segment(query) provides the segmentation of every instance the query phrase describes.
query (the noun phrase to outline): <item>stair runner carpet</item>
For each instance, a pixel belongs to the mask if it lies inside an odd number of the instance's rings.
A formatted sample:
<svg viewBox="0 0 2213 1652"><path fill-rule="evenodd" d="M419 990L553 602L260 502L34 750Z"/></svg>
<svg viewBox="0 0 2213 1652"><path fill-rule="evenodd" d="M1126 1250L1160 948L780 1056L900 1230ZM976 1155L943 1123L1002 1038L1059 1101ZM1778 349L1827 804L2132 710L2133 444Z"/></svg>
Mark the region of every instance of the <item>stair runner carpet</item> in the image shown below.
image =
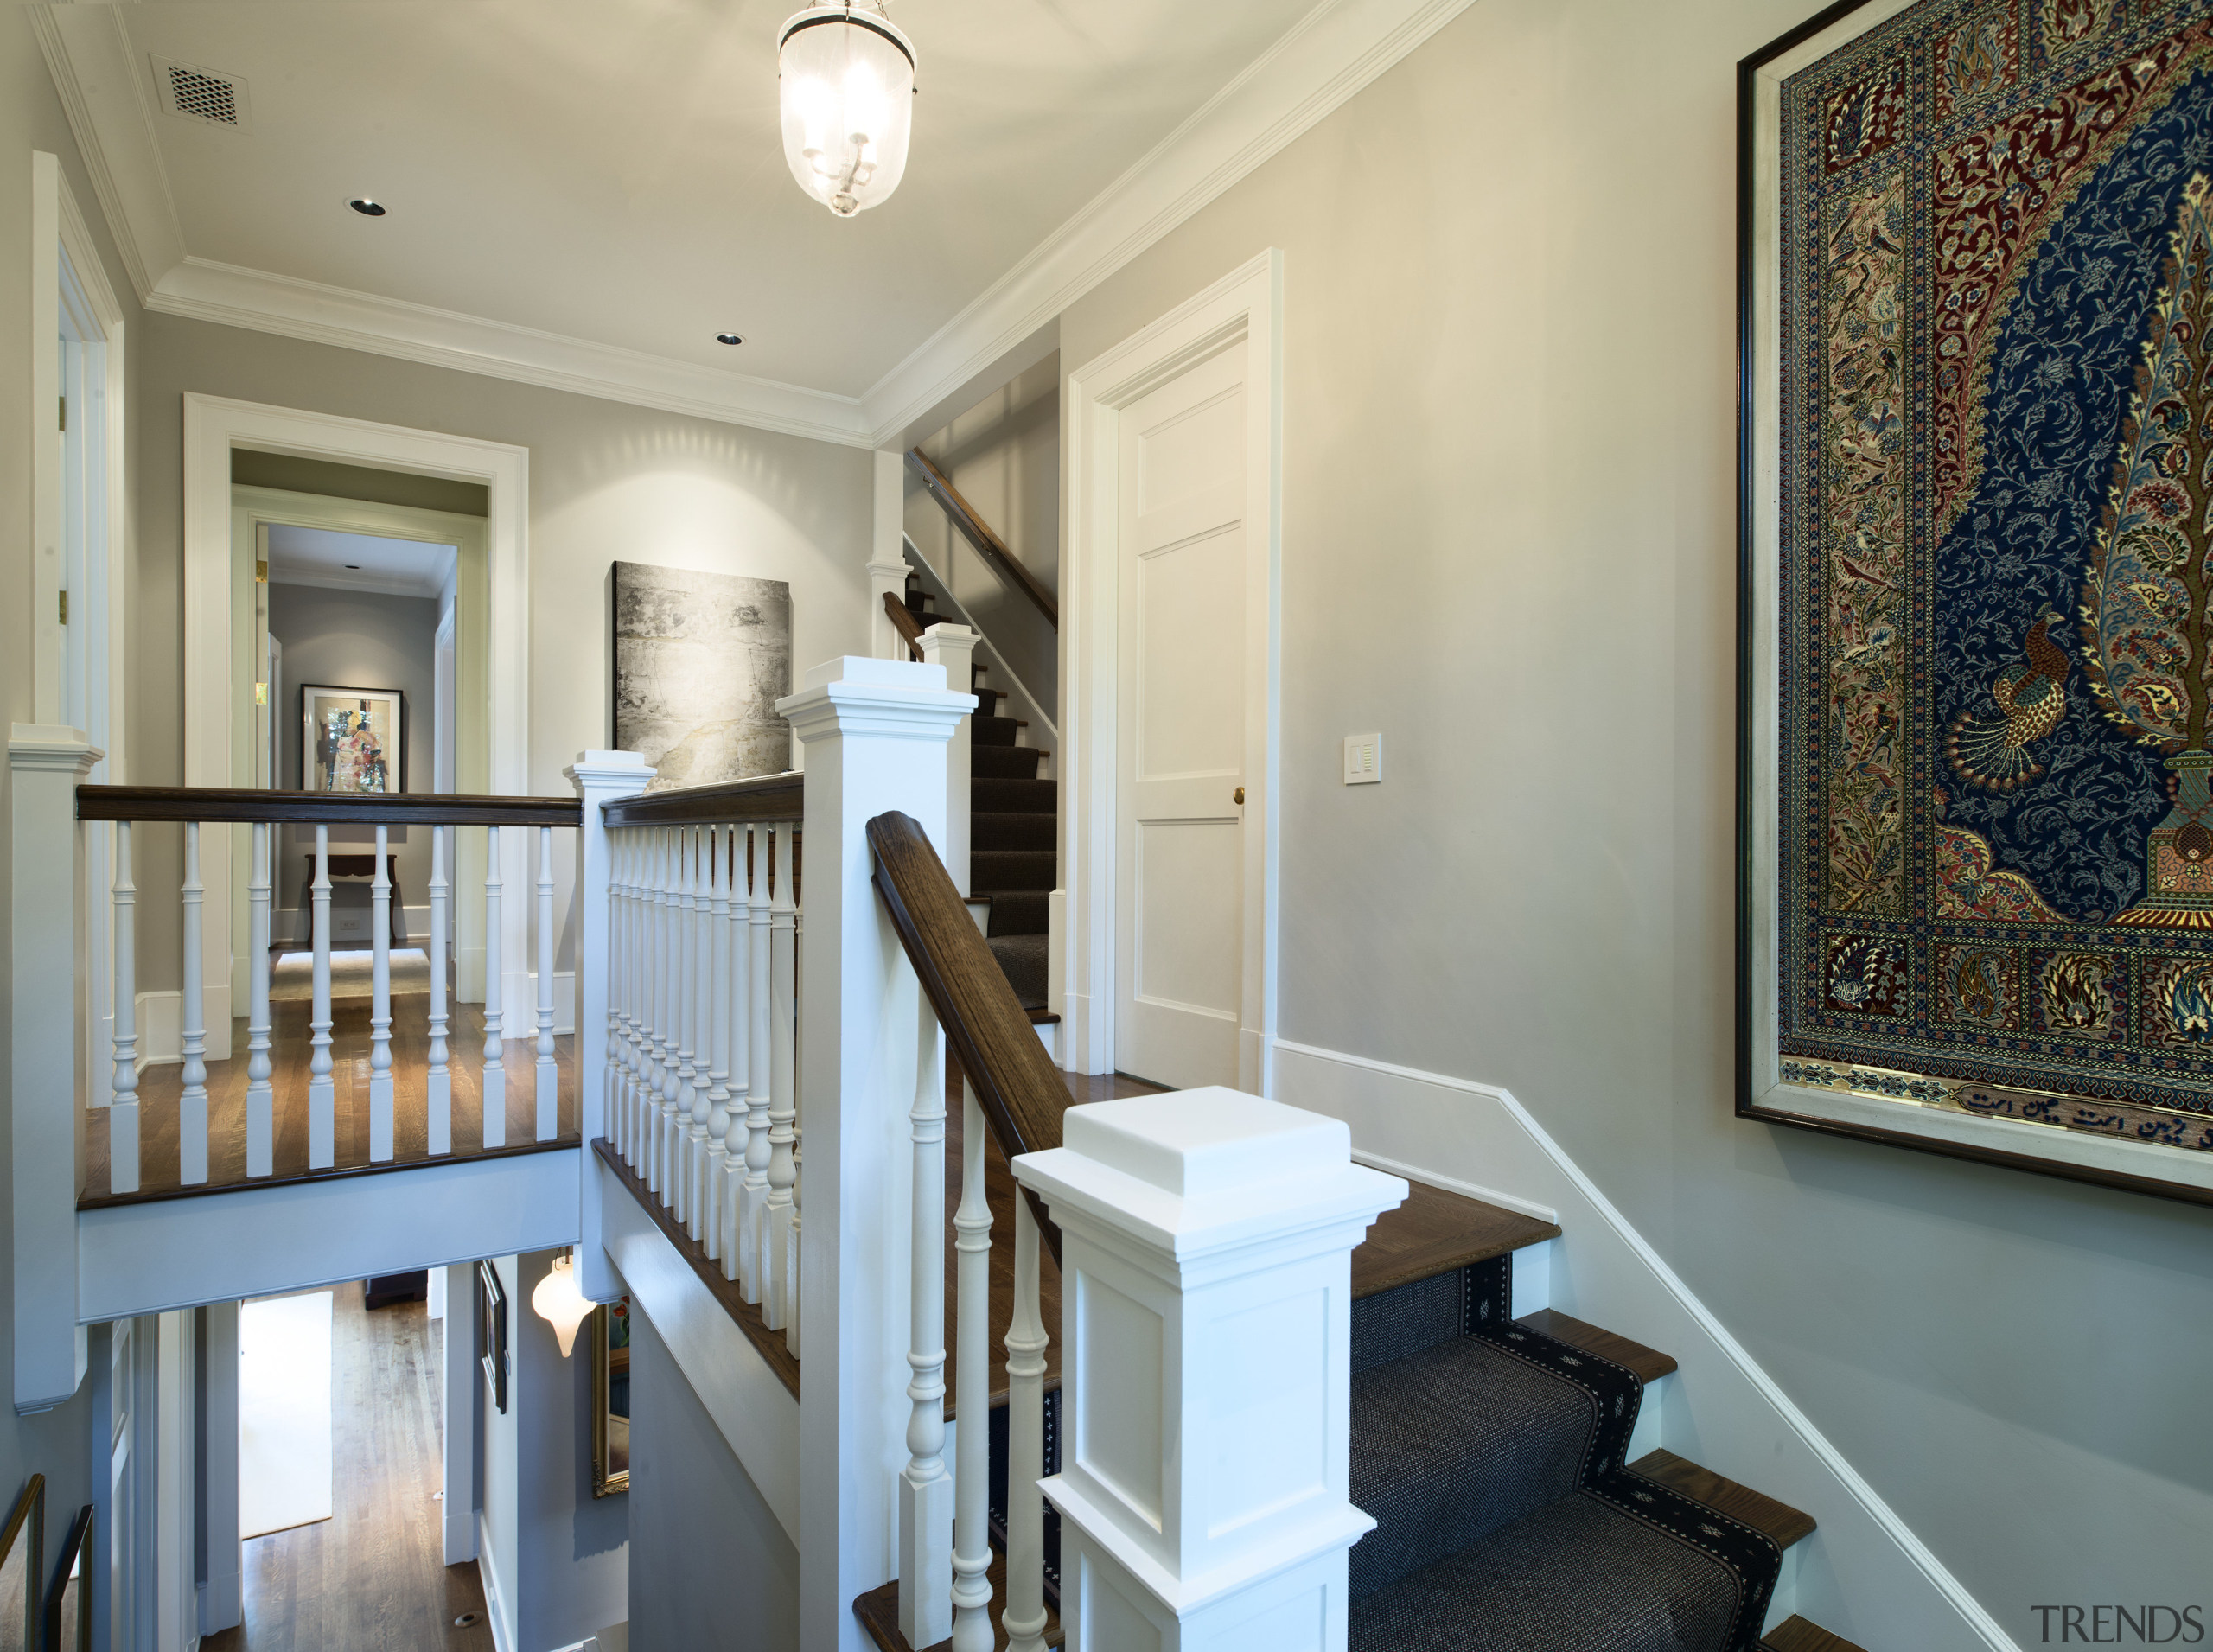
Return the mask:
<svg viewBox="0 0 2213 1652"><path fill-rule="evenodd" d="M1349 1555L1349 1652L1755 1652L1783 1553L1773 1537L1626 1466L1644 1384L1629 1368L1512 1319L1510 1256L1502 1256L1362 1298L1353 1305L1350 1500L1378 1521ZM1004 1547L1006 1502L1007 1412L992 1412L992 1534ZM1059 1392L1046 1395L1046 1473L1060 1467ZM1059 1520L1047 1511L1047 1587L1059 1599Z"/></svg>
<svg viewBox="0 0 2213 1652"><path fill-rule="evenodd" d="M1351 1500L1379 1522L1349 1554L1350 1648L1356 1652L1755 1652L1783 1553L1769 1535L1629 1469L1624 1458L1642 1397L1642 1382L1629 1368L1512 1320L1509 1258L1502 1257L1370 1297L1354 1304Z"/></svg>

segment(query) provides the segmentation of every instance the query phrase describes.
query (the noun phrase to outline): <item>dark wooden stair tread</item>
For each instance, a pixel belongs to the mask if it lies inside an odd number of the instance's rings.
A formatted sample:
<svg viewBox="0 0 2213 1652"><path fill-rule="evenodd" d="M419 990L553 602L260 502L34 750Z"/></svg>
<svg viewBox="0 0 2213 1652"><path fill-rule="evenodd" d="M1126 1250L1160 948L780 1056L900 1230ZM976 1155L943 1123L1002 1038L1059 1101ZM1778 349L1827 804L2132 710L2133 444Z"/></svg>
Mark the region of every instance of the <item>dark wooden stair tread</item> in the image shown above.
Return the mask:
<svg viewBox="0 0 2213 1652"><path fill-rule="evenodd" d="M1862 1649L1795 1615L1769 1632L1762 1643L1764 1652L1864 1652Z"/></svg>
<svg viewBox="0 0 2213 1652"><path fill-rule="evenodd" d="M1678 1362L1672 1355L1655 1350L1608 1330L1547 1308L1521 1317L1516 1323L1631 1369L1646 1385L1678 1370Z"/></svg>
<svg viewBox="0 0 2213 1652"><path fill-rule="evenodd" d="M1353 1297L1359 1298L1443 1273L1559 1236L1558 1225L1418 1182L1412 1182L1406 1202L1381 1215L1351 1258Z"/></svg>
<svg viewBox="0 0 2213 1652"><path fill-rule="evenodd" d="M1812 1516L1666 1451L1656 1451L1629 1465L1632 1470L1671 1487L1770 1536L1785 1549L1813 1533L1816 1524Z"/></svg>
<svg viewBox="0 0 2213 1652"><path fill-rule="evenodd" d="M898 1623L898 1584L895 1579L860 1597L854 1604L855 1615L880 1652L915 1652L901 1632ZM1003 1552L994 1547L988 1577L993 1591L990 1611L997 1652L1005 1652L1011 1642L1003 1624L1007 1588L1005 1560ZM1044 1642L1049 1647L1060 1647L1065 1641L1055 1610L1048 1603ZM922 1652L946 1652L951 1646L950 1637Z"/></svg>

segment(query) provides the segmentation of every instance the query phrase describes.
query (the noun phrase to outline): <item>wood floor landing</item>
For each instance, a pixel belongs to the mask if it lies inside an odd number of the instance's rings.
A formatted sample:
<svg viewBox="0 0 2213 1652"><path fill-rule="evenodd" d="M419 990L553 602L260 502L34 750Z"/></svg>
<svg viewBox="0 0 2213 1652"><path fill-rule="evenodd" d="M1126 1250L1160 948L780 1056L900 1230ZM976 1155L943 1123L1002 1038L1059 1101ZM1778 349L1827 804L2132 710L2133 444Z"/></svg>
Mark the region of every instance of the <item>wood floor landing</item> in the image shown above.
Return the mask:
<svg viewBox="0 0 2213 1652"><path fill-rule="evenodd" d="M358 1281L335 1286L333 1325L333 1518L246 1540L243 1546L244 1625L201 1638L201 1652L490 1652L494 1646L478 1566L472 1561L449 1567L443 1562L440 1381L443 1323L429 1320L425 1304L412 1301L367 1311ZM475 1622L457 1628L454 1620L469 1613Z"/></svg>
<svg viewBox="0 0 2213 1652"><path fill-rule="evenodd" d="M87 1111L80 1208L146 1201L246 1185L246 1023L233 1022L233 1060L208 1063L209 1181L204 1187L180 1187L177 1113L182 1068L175 1063L146 1067L138 1076L141 1188L136 1194L109 1195L108 1111L100 1107ZM373 1167L369 1158L370 998L334 999L332 1036L335 1165L338 1170L399 1168L428 1163L425 1088L429 1062L427 993L392 997L395 1159ZM311 1053L310 1004L289 1000L271 1005L274 1177L254 1178L254 1185L313 1175L308 1165L308 1090ZM552 1144L536 1143L535 1033L504 1041L507 1139L511 1151L579 1144L573 1037L556 1036L554 1056L559 1078L558 1133ZM456 1003L450 1010L448 1041L454 1158L482 1156L482 1006Z"/></svg>
<svg viewBox="0 0 2213 1652"><path fill-rule="evenodd" d="M1769 1632L1762 1644L1766 1652L1863 1652L1861 1649L1801 1617L1795 1616Z"/></svg>

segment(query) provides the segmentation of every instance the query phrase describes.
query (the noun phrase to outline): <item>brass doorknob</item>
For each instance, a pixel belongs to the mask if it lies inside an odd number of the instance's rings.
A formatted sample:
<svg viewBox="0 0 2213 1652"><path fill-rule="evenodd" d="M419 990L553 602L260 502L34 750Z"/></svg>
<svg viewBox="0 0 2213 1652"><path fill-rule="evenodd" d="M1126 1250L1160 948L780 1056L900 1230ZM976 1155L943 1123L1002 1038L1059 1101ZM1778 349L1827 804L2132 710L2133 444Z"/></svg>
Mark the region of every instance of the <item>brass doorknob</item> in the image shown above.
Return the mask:
<svg viewBox="0 0 2213 1652"><path fill-rule="evenodd" d="M1233 800L1236 804L1241 806L1245 801L1245 789L1240 786L1234 789Z"/></svg>

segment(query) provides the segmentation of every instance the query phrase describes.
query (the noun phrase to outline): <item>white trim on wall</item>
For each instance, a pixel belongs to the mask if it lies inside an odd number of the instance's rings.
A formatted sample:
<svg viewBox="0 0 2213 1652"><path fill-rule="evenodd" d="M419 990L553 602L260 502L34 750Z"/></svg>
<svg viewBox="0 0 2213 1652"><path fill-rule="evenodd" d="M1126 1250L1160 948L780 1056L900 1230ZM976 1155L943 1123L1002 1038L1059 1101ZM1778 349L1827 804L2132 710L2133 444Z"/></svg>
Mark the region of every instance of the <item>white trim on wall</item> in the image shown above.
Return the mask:
<svg viewBox="0 0 2213 1652"><path fill-rule="evenodd" d="M153 309L699 417L863 447L902 446L917 420L1103 281L1326 118L1464 11L1471 0L1320 0L1247 67L858 398L716 369L584 340L191 256L158 149L151 86L115 7L32 7L30 18L142 304Z"/></svg>
<svg viewBox="0 0 2213 1652"><path fill-rule="evenodd" d="M1116 964L1116 702L1118 663L1120 411L1196 362L1230 348L1244 348L1247 407L1246 648L1245 871L1239 1088L1270 1094L1269 1051L1276 1020L1280 789L1281 251L1270 249L1068 375L1062 449L1068 504L1062 569L1061 801L1062 888L1053 894L1064 1042L1060 1060L1071 1070L1094 1074L1114 1070Z"/></svg>
<svg viewBox="0 0 2213 1652"><path fill-rule="evenodd" d="M1856 1643L1926 1652L2020 1652L2013 1641L1508 1091L1496 1087L1280 1039L1272 1052L1279 1100L1347 1121L1361 1162L1527 1210L1553 1210L1564 1234L1554 1245L1549 1306L1672 1354L1680 1362L1662 1401L1659 1445L1692 1455L1703 1465L1813 1515L1818 1528L1797 1563L1795 1609Z"/></svg>
<svg viewBox="0 0 2213 1652"><path fill-rule="evenodd" d="M486 534L488 582L488 667L489 787L494 795L528 794L529 663L528 450L520 446L187 392L184 398L184 785L228 787L234 774L230 701L233 533L232 449L240 446L341 463L410 472L479 483L488 489ZM233 857L227 827L203 828L204 951L209 1060L230 1056ZM503 955L526 957L530 902L512 899L502 907ZM502 837L502 875L509 890L528 887L526 832L507 832Z"/></svg>

